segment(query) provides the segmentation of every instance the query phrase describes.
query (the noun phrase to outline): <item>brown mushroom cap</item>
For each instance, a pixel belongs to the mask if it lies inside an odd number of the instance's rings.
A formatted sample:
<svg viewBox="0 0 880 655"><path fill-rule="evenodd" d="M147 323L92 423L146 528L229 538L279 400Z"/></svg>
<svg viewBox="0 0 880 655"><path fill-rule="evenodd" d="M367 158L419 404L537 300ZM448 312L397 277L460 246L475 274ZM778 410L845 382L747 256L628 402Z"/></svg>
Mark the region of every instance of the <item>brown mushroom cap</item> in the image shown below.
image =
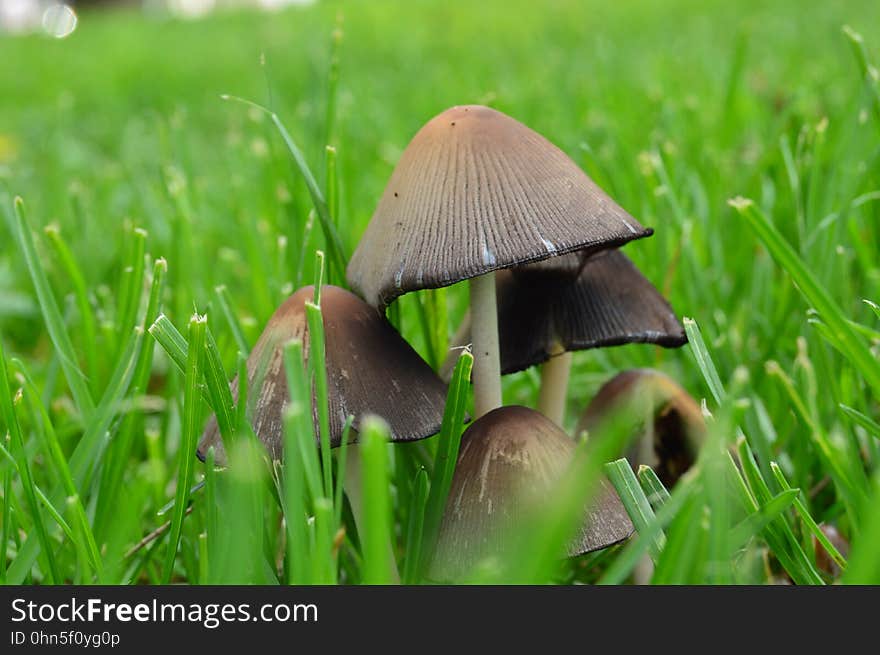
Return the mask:
<svg viewBox="0 0 880 655"><path fill-rule="evenodd" d="M436 553L429 576L436 580L453 579L468 571L475 563L515 537L515 527L533 511L537 502L545 502L548 494L553 492L571 464L575 449L575 442L551 421L536 411L520 406L507 406L493 410L472 423L462 436L461 446L438 538ZM585 520L569 547L569 555L573 556L607 547L628 538L635 529L614 488L604 478L585 511Z"/></svg>
<svg viewBox="0 0 880 655"><path fill-rule="evenodd" d="M339 446L347 416L353 415L352 437L355 442L360 418L368 413L380 416L390 425L392 441L410 441L428 437L438 432L441 424L447 389L441 380L383 316L352 293L337 287L326 285L322 287L321 304L325 334L326 369L328 378L331 446ZM287 405L289 393L283 362L283 345L294 339L302 339L305 351L309 347L305 303L313 298L314 288L310 286L299 290L284 302L271 318L248 358L248 414L255 432L273 458L281 458L283 437L283 409ZM206 428L198 449L198 456L203 460L211 444L217 449L217 462L223 464L222 444L216 420L213 416ZM238 398L237 377L231 384L233 397ZM312 415L317 426L317 411Z"/></svg>
<svg viewBox="0 0 880 655"><path fill-rule="evenodd" d="M449 109L429 121L414 137L402 155L347 270L348 283L371 305L382 308L407 291L441 287L501 269L546 259L574 251L608 248L651 234L595 184L565 153L528 127L494 109L481 106L460 106Z"/></svg>
<svg viewBox="0 0 880 655"><path fill-rule="evenodd" d="M572 282L568 270L577 270L579 252L560 258L571 260L569 269L560 268L554 271L512 269L497 274L498 317L502 374L509 374L546 361L560 350L572 351L634 343L649 343L667 347L678 347L687 342L686 334L668 302L620 250L605 250L586 258L580 265L580 271Z"/></svg>
<svg viewBox="0 0 880 655"><path fill-rule="evenodd" d="M695 463L700 448L705 439L706 425L699 405L686 391L667 375L652 369L634 369L620 373L602 386L578 422L577 434L592 430L617 408L627 405L640 415L632 417L638 422L638 436L634 439L626 456L632 466L647 465L653 468L664 485L671 487ZM650 438L650 447L645 447L645 438ZM644 417L651 417L651 422L644 421Z"/></svg>

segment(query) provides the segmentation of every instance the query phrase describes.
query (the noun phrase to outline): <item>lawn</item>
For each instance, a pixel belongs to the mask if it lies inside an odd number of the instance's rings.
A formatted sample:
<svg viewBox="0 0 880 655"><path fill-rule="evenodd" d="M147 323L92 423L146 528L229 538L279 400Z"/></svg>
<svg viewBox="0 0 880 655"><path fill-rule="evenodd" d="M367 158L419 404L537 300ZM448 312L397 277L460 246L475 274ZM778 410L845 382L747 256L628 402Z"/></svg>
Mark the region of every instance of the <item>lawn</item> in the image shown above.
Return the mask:
<svg viewBox="0 0 880 655"><path fill-rule="evenodd" d="M316 251L328 251L320 214L292 150L299 148L329 209L346 258L354 251L404 147L423 123L453 104L485 104L516 118L554 142L654 235L623 249L685 319L690 343L677 351L639 344L576 352L563 425L570 434L598 388L618 371L644 366L663 370L705 406L709 433L697 464L669 493L650 493L651 478L611 471L640 533L623 545L561 561L575 512L603 462L620 457L623 423L587 440L585 461L521 540L469 574L468 582L625 582L651 556L655 583L880 583L880 308L880 167L880 4L870 0L839 2L645 0L638 2L398 2L382 1L292 7L278 13L222 12L196 22L124 11L85 12L69 38L0 36L0 336L4 366L0 400L2 544L0 580L9 583L163 583L383 582L393 580L392 556L406 583L423 581L432 526L442 508L444 455L461 433L459 422L447 420L440 438L386 447L381 422L362 429L366 517L356 534L334 474L323 481L317 450L304 448L283 467L265 465L250 438L238 439L231 468L214 470L195 460L193 444L218 406L248 435L222 384L239 370L238 352L253 346L278 304L318 275ZM389 318L426 361L438 367L468 303L467 284L406 295L394 303ZM540 379L535 368L504 377L504 403L535 406ZM835 570L821 540L832 525L843 540ZM288 443L311 428L301 409L289 417ZM269 112L234 99L244 98L269 108L295 145L291 149ZM329 257L323 282L346 284ZM468 385L460 379L450 393L470 401Z"/></svg>

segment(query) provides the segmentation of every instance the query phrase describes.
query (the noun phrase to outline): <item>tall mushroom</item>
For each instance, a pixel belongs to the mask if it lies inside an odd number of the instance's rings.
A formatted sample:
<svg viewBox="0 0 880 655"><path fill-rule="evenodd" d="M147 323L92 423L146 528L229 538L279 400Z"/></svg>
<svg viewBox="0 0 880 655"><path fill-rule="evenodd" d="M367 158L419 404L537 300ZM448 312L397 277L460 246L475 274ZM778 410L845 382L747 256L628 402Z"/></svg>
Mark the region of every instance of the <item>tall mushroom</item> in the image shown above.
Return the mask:
<svg viewBox="0 0 880 655"><path fill-rule="evenodd" d="M495 271L540 261L577 251L586 253L613 247L652 234L606 195L565 153L528 127L494 109L476 105L453 107L433 118L416 134L401 156L359 245L348 264L348 283L370 304L381 309L406 292L449 285L470 279L476 416L481 415L501 405L501 397Z"/></svg>
<svg viewBox="0 0 880 655"><path fill-rule="evenodd" d="M538 410L558 424L562 425L572 351L636 343L648 343L668 347L678 347L686 343L686 335L668 302L620 250L604 250L587 257L574 253L558 258L553 268L529 266L499 272L496 276L501 373L507 375L542 363L542 382ZM452 346L464 345L471 340L467 318L453 340ZM455 360L450 355L441 369L441 377L447 377Z"/></svg>
<svg viewBox="0 0 880 655"><path fill-rule="evenodd" d="M330 414L330 441L332 446L339 446L347 416L354 416L353 431L355 439L360 418L368 413L383 417L390 427L392 441L410 441L428 437L440 431L447 387L382 315L353 294L338 287L326 285L322 287L321 303L324 326ZM313 287L309 286L299 290L287 299L272 316L248 358L248 413L255 432L273 458L280 459L283 442L283 411L289 396L283 361L283 345L295 338L309 344L305 305L313 296ZM218 463L223 464L225 457L216 419L211 417L198 448L198 456L204 461L209 446L214 446ZM231 382L233 396L237 398L238 377ZM317 411L315 407L314 420L317 427Z"/></svg>
<svg viewBox="0 0 880 655"><path fill-rule="evenodd" d="M681 386L664 373L651 369L634 369L620 373L604 384L583 413L577 425L577 434L592 430L618 407L634 408L637 414L634 418L636 435L626 456L632 466L647 465L654 468L659 478L667 487L671 487L695 462L706 435L706 425L699 405Z"/></svg>
<svg viewBox="0 0 880 655"><path fill-rule="evenodd" d="M536 411L520 406L506 406L492 411L472 423L462 436L461 446L429 573L431 579L443 581L459 577L495 549L508 547L522 535L522 521L553 493L572 461L576 444L559 427ZM574 556L613 545L629 537L633 531L633 525L613 487L602 479L597 492L584 510L584 520L568 547L568 555Z"/></svg>

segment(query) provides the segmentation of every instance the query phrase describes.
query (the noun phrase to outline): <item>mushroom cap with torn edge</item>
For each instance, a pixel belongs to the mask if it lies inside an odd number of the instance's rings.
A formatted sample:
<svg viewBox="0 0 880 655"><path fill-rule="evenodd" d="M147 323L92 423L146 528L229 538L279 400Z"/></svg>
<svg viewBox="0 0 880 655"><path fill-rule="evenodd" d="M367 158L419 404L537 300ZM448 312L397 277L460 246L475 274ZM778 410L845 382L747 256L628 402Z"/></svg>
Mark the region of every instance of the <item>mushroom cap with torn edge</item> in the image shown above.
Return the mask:
<svg viewBox="0 0 880 655"><path fill-rule="evenodd" d="M368 413L380 416L389 424L392 441L409 441L428 437L439 432L448 388L428 365L381 314L350 292L337 287L324 285L321 294L329 398L331 446L340 445L347 416L354 416L351 441L355 441L360 418ZM274 313L247 360L248 382L248 417L256 434L274 460L282 455L284 412L289 396L283 360L283 346L295 338L304 343L304 357L308 359L308 332L305 304L313 299L314 289L310 286L299 290L287 299ZM215 446L217 464L225 464L225 455L216 419L212 415L196 452L203 461L210 446ZM238 398L238 377L231 382L233 398ZM313 419L317 430L317 412L313 401Z"/></svg>
<svg viewBox="0 0 880 655"><path fill-rule="evenodd" d="M523 124L498 111L482 106L455 106L432 119L413 137L393 172L370 223L348 265L347 278L352 288L374 307L383 308L408 291L443 287L497 270L532 263L571 252L597 250L617 246L652 233L620 207L581 170L563 151Z"/></svg>
<svg viewBox="0 0 880 655"><path fill-rule="evenodd" d="M635 425L635 435L625 456L635 470L640 464L652 467L663 484L671 488L694 463L706 438L707 427L699 404L671 377L655 369L631 369L619 373L603 385L586 408L577 425L576 434L592 431L617 409L630 411Z"/></svg>

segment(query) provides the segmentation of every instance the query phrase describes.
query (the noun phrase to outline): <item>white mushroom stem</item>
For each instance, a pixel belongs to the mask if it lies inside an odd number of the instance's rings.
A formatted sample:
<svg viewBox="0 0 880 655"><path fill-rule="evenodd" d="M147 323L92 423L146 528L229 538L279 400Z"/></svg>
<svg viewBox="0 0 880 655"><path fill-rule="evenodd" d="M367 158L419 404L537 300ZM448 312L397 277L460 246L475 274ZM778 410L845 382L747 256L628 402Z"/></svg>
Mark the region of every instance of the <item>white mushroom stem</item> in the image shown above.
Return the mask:
<svg viewBox="0 0 880 655"><path fill-rule="evenodd" d="M473 378L475 405L475 419L502 405L499 344L495 272L470 279L470 293L472 352L474 357Z"/></svg>
<svg viewBox="0 0 880 655"><path fill-rule="evenodd" d="M345 466L343 488L348 499L356 527L360 530L364 523L362 488L362 470L360 448L355 444L348 443L346 449ZM392 544L388 540L389 556L392 580L395 583L400 583L400 576Z"/></svg>
<svg viewBox="0 0 880 655"><path fill-rule="evenodd" d="M567 395L567 391L572 361L572 354L561 349L561 346L558 353L551 356L549 360L541 366L541 386L538 404L538 410L562 428L564 418Z"/></svg>

